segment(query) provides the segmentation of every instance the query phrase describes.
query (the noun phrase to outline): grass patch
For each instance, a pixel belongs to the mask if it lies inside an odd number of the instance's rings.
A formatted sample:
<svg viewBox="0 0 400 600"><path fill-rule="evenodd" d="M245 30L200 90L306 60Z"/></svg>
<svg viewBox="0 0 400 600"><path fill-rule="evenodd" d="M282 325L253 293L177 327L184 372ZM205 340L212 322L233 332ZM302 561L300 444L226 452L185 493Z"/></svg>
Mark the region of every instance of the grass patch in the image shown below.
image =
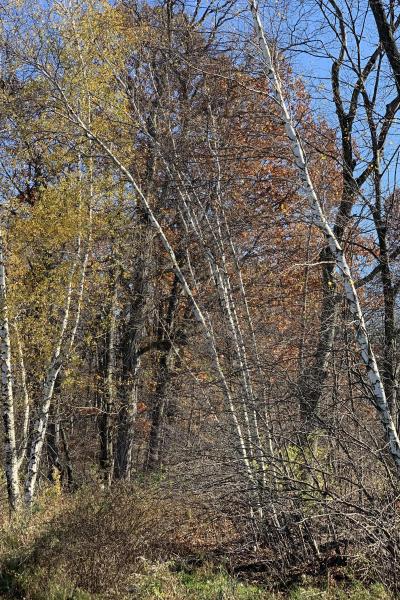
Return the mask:
<svg viewBox="0 0 400 600"><path fill-rule="evenodd" d="M136 576L131 589L138 600L186 600L261 600L273 597L260 587L241 582L230 576L222 569L215 568L210 564L190 572L176 572L171 563L155 564L146 565L143 573Z"/></svg>
<svg viewBox="0 0 400 600"><path fill-rule="evenodd" d="M298 587L285 593L269 591L261 586L243 582L231 576L221 568L216 568L212 565L207 565L191 572L175 572L170 563L146 565L143 573L137 575L131 588L133 598L140 600L273 600L391 600L392 596L387 592L383 586L377 584L366 587L357 583L349 587L340 586L324 589L313 587Z"/></svg>
<svg viewBox="0 0 400 600"><path fill-rule="evenodd" d="M376 600L390 600L394 597L387 592L382 584L374 584L368 587L366 587L358 583L356 583L351 586L342 587L340 586L324 590L312 587L301 587L292 591L289 596L289 600Z"/></svg>

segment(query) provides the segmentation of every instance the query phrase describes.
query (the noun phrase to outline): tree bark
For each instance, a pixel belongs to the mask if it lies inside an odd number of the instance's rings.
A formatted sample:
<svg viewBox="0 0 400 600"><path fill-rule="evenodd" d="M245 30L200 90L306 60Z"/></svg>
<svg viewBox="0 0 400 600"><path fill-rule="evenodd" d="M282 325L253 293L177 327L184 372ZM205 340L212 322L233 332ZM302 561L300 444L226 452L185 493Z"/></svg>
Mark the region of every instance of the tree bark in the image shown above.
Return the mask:
<svg viewBox="0 0 400 600"><path fill-rule="evenodd" d="M51 483L58 485L60 484L62 477L62 465L60 459L60 423L58 411L58 406L54 405L50 406L49 417L49 421L46 433L46 441L48 464L48 478ZM56 383L56 387L59 388L59 384ZM58 376L57 381L58 383L59 377Z"/></svg>
<svg viewBox="0 0 400 600"><path fill-rule="evenodd" d="M386 54L391 67L399 94L400 94L400 52L394 36L394 29L390 24L387 18L382 0L369 0L369 4L373 13L379 36L381 42Z"/></svg>
<svg viewBox="0 0 400 600"><path fill-rule="evenodd" d="M108 486L112 483L114 458L113 453L113 432L112 425L113 421L112 414L115 408L117 392L116 383L116 359L117 325L118 293L117 281L113 281L113 286L111 303L109 315L109 320L107 336L106 367L106 382L105 401L102 402L102 410L99 422L100 438L100 466L103 472L105 482Z"/></svg>
<svg viewBox="0 0 400 600"><path fill-rule="evenodd" d="M161 352L161 354L158 365L156 388L154 395L151 416L151 426L149 438L148 453L146 468L151 471L159 467L161 463L162 438L164 426L166 406L167 402L166 394L171 372L174 352L171 347ZM173 335L174 321L175 314L178 306L179 296L179 279L175 276L170 295L168 305L164 326L160 330L160 343L171 340Z"/></svg>
<svg viewBox="0 0 400 600"><path fill-rule="evenodd" d="M19 334L17 323L14 320L14 328L17 347L19 360L19 367L20 371L22 392L23 396L24 410L23 422L21 436L20 448L18 458L18 468L20 469L26 457L28 444L28 437L30 417L30 409L31 403L28 389L26 371L23 350Z"/></svg>
<svg viewBox="0 0 400 600"><path fill-rule="evenodd" d="M67 485L69 490L72 491L74 486L74 482L72 462L69 446L67 438L64 427L60 423L60 430L63 447L65 459L65 464L67 479Z"/></svg>
<svg viewBox="0 0 400 600"><path fill-rule="evenodd" d="M0 232L0 343L2 387L4 438L5 469L7 485L8 499L10 508L13 512L18 509L20 502L20 492L18 470L18 458L16 442L16 435L12 375L11 348L8 312L6 274L4 250L4 242L2 232Z"/></svg>
<svg viewBox="0 0 400 600"><path fill-rule="evenodd" d="M150 265L152 257L152 243L153 233L144 214L140 216L141 222L139 226L141 230L138 241L142 249L142 253L140 257L135 280L133 294L130 306L127 326L122 342L122 374L121 389L122 405L119 410L118 419L117 445L116 449L114 474L117 479L130 480L132 468L132 453L134 442L134 430L137 413L139 378L141 359L140 348L146 329L147 308L151 295L149 291Z"/></svg>

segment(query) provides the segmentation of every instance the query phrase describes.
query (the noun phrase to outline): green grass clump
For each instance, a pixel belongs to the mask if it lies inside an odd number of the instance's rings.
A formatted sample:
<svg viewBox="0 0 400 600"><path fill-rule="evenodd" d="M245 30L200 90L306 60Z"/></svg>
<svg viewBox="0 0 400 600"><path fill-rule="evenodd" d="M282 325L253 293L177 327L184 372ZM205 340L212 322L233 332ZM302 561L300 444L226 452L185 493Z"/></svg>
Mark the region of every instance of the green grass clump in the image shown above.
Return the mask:
<svg viewBox="0 0 400 600"><path fill-rule="evenodd" d="M211 600L218 598L226 600L256 600L265 597L265 592L261 589L253 585L242 583L233 578L229 577L225 572L207 575L203 573L185 574L181 575L181 581L186 590L193 595L196 600Z"/></svg>
<svg viewBox="0 0 400 600"><path fill-rule="evenodd" d="M241 582L230 576L222 569L215 569L210 565L191 572L176 572L167 562L162 564L146 566L143 574L137 576L131 588L138 600L233 600L260 600L272 598L266 591L259 587Z"/></svg>
<svg viewBox="0 0 400 600"><path fill-rule="evenodd" d="M355 583L349 587L339 586L324 590L313 587L301 587L291 591L289 597L290 600L390 600L393 598L381 584L374 584L368 587L359 583Z"/></svg>

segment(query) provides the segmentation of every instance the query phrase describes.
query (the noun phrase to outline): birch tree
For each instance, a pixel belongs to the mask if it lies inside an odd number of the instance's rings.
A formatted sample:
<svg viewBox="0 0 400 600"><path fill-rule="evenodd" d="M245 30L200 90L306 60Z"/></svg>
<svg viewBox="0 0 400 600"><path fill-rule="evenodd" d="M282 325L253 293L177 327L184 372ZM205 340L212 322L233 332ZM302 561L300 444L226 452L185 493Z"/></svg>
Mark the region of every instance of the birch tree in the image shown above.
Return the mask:
<svg viewBox="0 0 400 600"><path fill-rule="evenodd" d="M9 319L8 314L6 272L3 233L0 232L0 303L1 325L0 329L2 386L3 417L4 429L5 469L7 483L8 497L11 510L17 510L20 502L20 495L18 465L18 454L16 436L16 428L14 412L13 381L11 349Z"/></svg>
<svg viewBox="0 0 400 600"><path fill-rule="evenodd" d="M334 232L327 221L310 176L301 142L294 128L282 91L278 74L272 60L271 53L259 13L257 3L253 0L249 0L249 5L253 18L255 31L262 53L268 78L276 101L281 111L281 115L292 149L295 161L301 178L304 194L308 198L313 222L322 229L326 237L335 262L336 267L342 280L349 307L355 323L356 337L360 352L360 357L366 368L371 385L373 397L373 402L381 421L387 438L389 451L397 468L400 468L400 443L387 400L383 384L373 349L372 349L357 292L346 258Z"/></svg>

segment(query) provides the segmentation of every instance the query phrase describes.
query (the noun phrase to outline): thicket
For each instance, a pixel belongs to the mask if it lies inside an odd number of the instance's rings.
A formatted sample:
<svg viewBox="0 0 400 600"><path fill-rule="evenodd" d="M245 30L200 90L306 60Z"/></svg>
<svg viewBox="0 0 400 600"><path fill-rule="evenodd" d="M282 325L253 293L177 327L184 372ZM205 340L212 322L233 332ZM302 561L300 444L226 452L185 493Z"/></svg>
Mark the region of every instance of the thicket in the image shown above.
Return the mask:
<svg viewBox="0 0 400 600"><path fill-rule="evenodd" d="M5 599L46 600L99 600L103 599L172 600L304 600L314 598L337 600L390 600L391 596L384 585L371 582L364 569L356 571L356 563L339 567L334 563L317 573L292 568L277 579L276 571L280 568L267 548L243 549L249 533L234 526L233 520L221 521L213 511L199 502L174 496L166 499L167 491L154 484L122 486L99 494L98 487L85 487L71 495L62 495L51 486L42 491L30 514L21 513L10 521L4 520L1 527L0 564L0 597Z"/></svg>
<svg viewBox="0 0 400 600"><path fill-rule="evenodd" d="M4 0L0 7L0 357L4 440L1 457L4 473L1 501L12 520L3 523L2 576L4 595L37 598L55 595L198 597L312 597L314 587L327 597L399 594L400 441L399 368L400 217L397 132L400 107L396 41L400 18L396 3L298 0L259 8L254 0L162 0L145 3L134 0Z"/></svg>

